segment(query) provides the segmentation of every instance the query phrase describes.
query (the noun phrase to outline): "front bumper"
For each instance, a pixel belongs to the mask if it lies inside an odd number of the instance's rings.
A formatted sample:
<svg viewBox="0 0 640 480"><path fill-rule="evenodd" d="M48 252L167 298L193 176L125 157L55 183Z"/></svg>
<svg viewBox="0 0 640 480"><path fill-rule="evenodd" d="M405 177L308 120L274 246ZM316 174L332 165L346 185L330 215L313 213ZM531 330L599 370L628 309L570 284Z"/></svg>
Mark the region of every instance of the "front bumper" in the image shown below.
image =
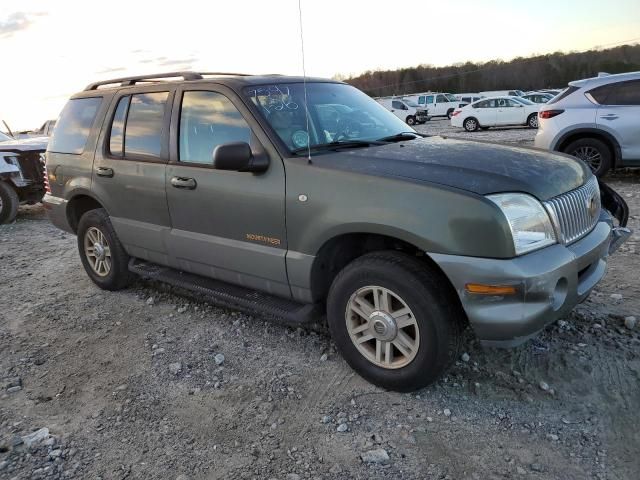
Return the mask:
<svg viewBox="0 0 640 480"><path fill-rule="evenodd" d="M611 218L604 212L601 220L591 232L571 245L565 246L557 244L514 259L491 259L438 254L430 254L434 261L440 266L455 288L471 325L480 341L486 346L497 347L514 347L534 336L548 324L566 315L579 303L585 300L593 288L604 276L613 232ZM516 287L516 294L501 296L488 296L468 293L465 289L466 283L477 283L491 285L508 285Z"/></svg>

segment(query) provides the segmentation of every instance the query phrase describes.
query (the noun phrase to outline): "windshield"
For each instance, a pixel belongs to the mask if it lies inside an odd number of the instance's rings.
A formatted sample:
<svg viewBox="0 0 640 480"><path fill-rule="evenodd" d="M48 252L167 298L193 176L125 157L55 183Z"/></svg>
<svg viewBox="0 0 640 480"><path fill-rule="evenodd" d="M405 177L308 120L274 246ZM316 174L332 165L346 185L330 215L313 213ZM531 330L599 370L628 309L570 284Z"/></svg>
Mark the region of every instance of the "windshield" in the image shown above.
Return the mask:
<svg viewBox="0 0 640 480"><path fill-rule="evenodd" d="M12 138L5 134L1 132L0 133L0 142L6 141L13 140Z"/></svg>
<svg viewBox="0 0 640 480"><path fill-rule="evenodd" d="M414 132L405 123L374 100L359 90L347 84L311 82L306 84L306 94L309 114L308 125L309 135L307 135L307 121L305 117L305 95L303 83L277 84L246 87L244 93L258 108L259 112L291 151L309 146L325 145L332 142L372 141L406 132Z"/></svg>
<svg viewBox="0 0 640 480"><path fill-rule="evenodd" d="M535 103L527 99L519 97L511 97L512 100L520 103L526 105L532 105Z"/></svg>
<svg viewBox="0 0 640 480"><path fill-rule="evenodd" d="M458 100L454 95L450 94L445 94L446 98L451 102L457 102Z"/></svg>

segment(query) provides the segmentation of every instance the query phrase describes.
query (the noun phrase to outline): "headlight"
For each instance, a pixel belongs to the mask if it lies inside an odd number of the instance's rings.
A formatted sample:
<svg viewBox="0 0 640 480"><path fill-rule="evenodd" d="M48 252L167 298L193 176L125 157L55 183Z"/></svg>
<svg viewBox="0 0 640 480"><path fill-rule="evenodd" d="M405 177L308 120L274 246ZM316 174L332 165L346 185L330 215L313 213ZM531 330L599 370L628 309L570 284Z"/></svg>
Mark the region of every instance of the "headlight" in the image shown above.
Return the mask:
<svg viewBox="0 0 640 480"><path fill-rule="evenodd" d="M556 238L553 226L547 213L541 203L531 196L520 193L491 194L487 198L497 205L505 216L509 224L514 244L516 255L521 255L528 252L556 243Z"/></svg>

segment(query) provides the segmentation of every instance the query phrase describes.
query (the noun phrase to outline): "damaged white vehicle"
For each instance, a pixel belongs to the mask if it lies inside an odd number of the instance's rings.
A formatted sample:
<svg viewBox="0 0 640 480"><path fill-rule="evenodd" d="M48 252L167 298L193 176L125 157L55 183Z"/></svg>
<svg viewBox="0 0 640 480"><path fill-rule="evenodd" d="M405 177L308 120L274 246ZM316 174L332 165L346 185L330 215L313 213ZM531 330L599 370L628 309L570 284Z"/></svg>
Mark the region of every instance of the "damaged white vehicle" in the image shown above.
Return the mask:
<svg viewBox="0 0 640 480"><path fill-rule="evenodd" d="M16 217L19 205L23 203L33 204L41 201L45 193L46 183L44 172L44 155L47 145L48 138L33 138L16 140L0 132L0 224L11 223Z"/></svg>

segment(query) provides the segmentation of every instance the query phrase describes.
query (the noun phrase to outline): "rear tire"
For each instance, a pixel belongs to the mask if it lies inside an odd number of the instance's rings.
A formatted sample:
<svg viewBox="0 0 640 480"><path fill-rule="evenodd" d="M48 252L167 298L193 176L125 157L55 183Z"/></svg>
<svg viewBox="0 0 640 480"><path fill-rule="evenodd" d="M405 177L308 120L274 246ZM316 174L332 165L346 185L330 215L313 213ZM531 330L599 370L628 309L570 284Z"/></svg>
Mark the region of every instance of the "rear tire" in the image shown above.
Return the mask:
<svg viewBox="0 0 640 480"><path fill-rule="evenodd" d="M527 120L527 126L530 128L537 129L539 124L538 121L538 114L534 113L530 115L529 116Z"/></svg>
<svg viewBox="0 0 640 480"><path fill-rule="evenodd" d="M447 117L450 121L451 119L453 115L452 115L455 109L449 109L447 112Z"/></svg>
<svg viewBox="0 0 640 480"><path fill-rule="evenodd" d="M605 143L598 139L594 138L582 138L568 144L562 151L579 159L586 163L597 177L603 177L610 169L612 165L612 154L611 150Z"/></svg>
<svg viewBox="0 0 640 480"><path fill-rule="evenodd" d="M81 261L90 279L101 289L113 291L125 288L136 278L128 269L129 257L116 235L106 210L101 208L88 211L81 218L78 224L77 235L77 240Z"/></svg>
<svg viewBox="0 0 640 480"><path fill-rule="evenodd" d="M472 117L468 117L470 118L465 119L463 123L463 126L466 131L471 132L477 131L479 127L478 121L474 118Z"/></svg>
<svg viewBox="0 0 640 480"><path fill-rule="evenodd" d="M16 218L20 201L17 193L11 185L1 180L0 181L0 224L12 223Z"/></svg>
<svg viewBox="0 0 640 480"><path fill-rule="evenodd" d="M331 286L327 302L327 314L330 331L339 351L351 367L369 382L387 389L404 392L419 389L437 380L458 356L461 345L461 334L464 316L454 292L449 288L447 279L410 255L397 252L373 252L354 260L339 273Z"/></svg>
<svg viewBox="0 0 640 480"><path fill-rule="evenodd" d="M415 125L416 123L416 119L415 117L410 115L406 119L406 123L411 126Z"/></svg>

